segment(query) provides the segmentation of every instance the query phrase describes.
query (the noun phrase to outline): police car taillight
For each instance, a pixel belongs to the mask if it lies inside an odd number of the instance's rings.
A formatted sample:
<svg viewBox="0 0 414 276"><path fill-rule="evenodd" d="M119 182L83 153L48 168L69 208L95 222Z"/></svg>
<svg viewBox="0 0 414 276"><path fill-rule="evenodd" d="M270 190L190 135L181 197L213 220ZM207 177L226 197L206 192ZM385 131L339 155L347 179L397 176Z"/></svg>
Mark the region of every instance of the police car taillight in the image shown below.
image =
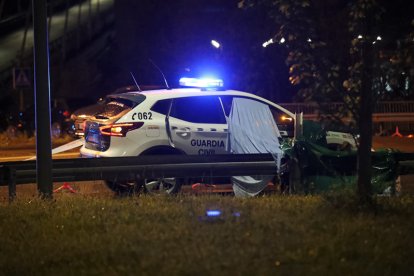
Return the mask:
<svg viewBox="0 0 414 276"><path fill-rule="evenodd" d="M125 137L128 132L132 130L138 129L143 126L144 122L135 122L131 123L124 123L102 126L99 128L102 135L110 136Z"/></svg>
<svg viewBox="0 0 414 276"><path fill-rule="evenodd" d="M84 134L86 130L86 121L83 121L82 126L82 130Z"/></svg>

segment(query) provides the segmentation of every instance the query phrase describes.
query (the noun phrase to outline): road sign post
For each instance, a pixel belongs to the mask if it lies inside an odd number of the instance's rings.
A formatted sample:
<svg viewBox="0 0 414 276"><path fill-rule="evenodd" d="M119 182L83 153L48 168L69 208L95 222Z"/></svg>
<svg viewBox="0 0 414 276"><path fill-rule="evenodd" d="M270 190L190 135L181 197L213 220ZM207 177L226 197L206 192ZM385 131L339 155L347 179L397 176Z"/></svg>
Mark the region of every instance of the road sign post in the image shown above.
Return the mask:
<svg viewBox="0 0 414 276"><path fill-rule="evenodd" d="M13 87L14 89L23 88L27 88L31 87L32 84L30 76L31 72L31 69L29 68L19 68L15 67L14 69L13 67Z"/></svg>
<svg viewBox="0 0 414 276"><path fill-rule="evenodd" d="M30 88L32 85L31 76L30 78L31 69L29 68L20 68L14 67L13 70L13 87L15 90L19 90L19 111L23 112L24 110L24 93L23 89L26 88Z"/></svg>

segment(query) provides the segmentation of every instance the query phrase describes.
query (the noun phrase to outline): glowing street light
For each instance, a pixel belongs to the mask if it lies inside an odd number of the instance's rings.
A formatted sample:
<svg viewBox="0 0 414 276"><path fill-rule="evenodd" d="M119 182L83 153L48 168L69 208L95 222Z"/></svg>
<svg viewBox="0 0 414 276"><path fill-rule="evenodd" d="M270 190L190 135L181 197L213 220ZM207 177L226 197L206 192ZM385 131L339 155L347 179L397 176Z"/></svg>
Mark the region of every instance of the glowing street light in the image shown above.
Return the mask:
<svg viewBox="0 0 414 276"><path fill-rule="evenodd" d="M273 39L272 38L262 44L262 47L266 48L267 46L274 43Z"/></svg>
<svg viewBox="0 0 414 276"><path fill-rule="evenodd" d="M217 48L217 49L221 47L220 43L219 42L215 40L211 40L211 45L216 48Z"/></svg>
<svg viewBox="0 0 414 276"><path fill-rule="evenodd" d="M271 44L275 43L276 42L272 39L274 38L272 38L267 41L265 41L262 45L262 47L266 48L268 46ZM279 41L279 44L282 44L286 42L286 40L283 36ZM310 40L309 38L308 42Z"/></svg>

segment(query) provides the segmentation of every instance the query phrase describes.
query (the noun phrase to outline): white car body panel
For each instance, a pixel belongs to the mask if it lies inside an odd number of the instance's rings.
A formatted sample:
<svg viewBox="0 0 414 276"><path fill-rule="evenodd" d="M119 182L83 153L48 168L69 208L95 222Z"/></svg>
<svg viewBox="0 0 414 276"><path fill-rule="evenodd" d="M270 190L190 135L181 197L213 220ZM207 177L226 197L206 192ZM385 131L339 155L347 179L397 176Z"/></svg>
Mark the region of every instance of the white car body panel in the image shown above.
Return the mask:
<svg viewBox="0 0 414 276"><path fill-rule="evenodd" d="M81 155L85 157L107 157L130 156L138 156L148 149L161 146L170 147L174 147L187 154L221 154L226 153L227 135L227 124L215 124L193 123L169 116L170 132L170 138L166 126L166 115L151 110L152 106L159 100L196 96L234 96L245 97L261 101L277 109L291 117L296 118L294 114L278 105L258 96L248 93L234 90L214 91L206 91L196 88L183 88L181 89L166 89L137 92L130 92L129 95L144 95L146 99L117 120L116 123L128 123L138 121L144 121L144 126L138 129L128 132L126 137L110 137L110 145L108 149L104 151L100 151L86 148L85 145L81 148ZM142 114L147 114L146 120Z"/></svg>

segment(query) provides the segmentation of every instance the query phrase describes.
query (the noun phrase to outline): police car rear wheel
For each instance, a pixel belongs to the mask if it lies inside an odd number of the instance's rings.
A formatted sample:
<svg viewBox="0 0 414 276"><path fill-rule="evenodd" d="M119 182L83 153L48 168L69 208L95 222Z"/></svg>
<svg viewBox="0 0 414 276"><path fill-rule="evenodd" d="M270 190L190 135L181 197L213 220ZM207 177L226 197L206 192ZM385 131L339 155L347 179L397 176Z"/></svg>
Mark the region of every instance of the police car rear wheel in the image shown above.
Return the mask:
<svg viewBox="0 0 414 276"><path fill-rule="evenodd" d="M116 195L121 196L127 196L137 194L144 192L151 194L174 194L178 193L181 189L182 182L181 179L171 178L162 178L158 179L145 179L134 181L118 181L116 180L112 181L106 180L105 182L108 188L110 188Z"/></svg>
<svg viewBox="0 0 414 276"><path fill-rule="evenodd" d="M143 183L143 186L146 192L150 193L163 194L175 194L179 192L181 188L182 181L180 179L174 178L160 178L158 179L145 179Z"/></svg>

